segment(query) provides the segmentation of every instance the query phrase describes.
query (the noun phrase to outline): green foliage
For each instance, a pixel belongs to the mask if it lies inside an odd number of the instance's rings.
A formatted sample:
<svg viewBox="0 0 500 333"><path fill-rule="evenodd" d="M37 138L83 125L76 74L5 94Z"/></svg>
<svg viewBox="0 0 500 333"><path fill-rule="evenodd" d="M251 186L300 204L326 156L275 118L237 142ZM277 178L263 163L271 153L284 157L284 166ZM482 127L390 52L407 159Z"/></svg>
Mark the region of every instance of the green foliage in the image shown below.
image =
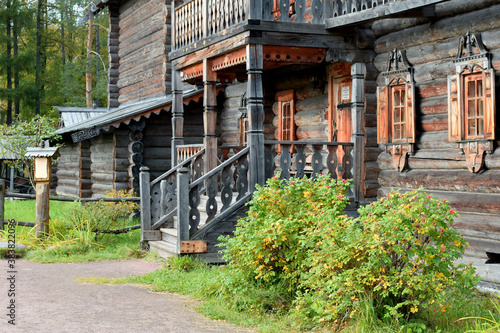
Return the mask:
<svg viewBox="0 0 500 333"><path fill-rule="evenodd" d="M310 269L306 260L310 251L314 250L322 235L311 237L317 227L318 218L326 218L334 220L341 217L348 200L346 196L347 190L350 186L349 181L332 179L329 175L322 175L313 180L306 178L287 181L281 180L277 177L269 179L265 187L258 187L250 203L250 209L247 217L239 221L234 237L221 238L222 246L226 245L225 258L232 261L232 265L247 273L250 279L257 279L274 286L278 285L289 292L294 293L299 283L302 273Z"/></svg>
<svg viewBox="0 0 500 333"><path fill-rule="evenodd" d="M137 203L129 201L109 202L101 200L95 202L81 202L73 209L72 213L68 218L69 225L71 229L77 229L88 230L98 236L102 231L125 227L128 221L129 217L135 210L139 208ZM125 191L106 191L106 197L111 198L123 198L131 196Z"/></svg>
<svg viewBox="0 0 500 333"><path fill-rule="evenodd" d="M174 256L166 259L165 263L165 267L166 267L173 270L182 271L190 271L194 269L204 265L201 261L191 256Z"/></svg>
<svg viewBox="0 0 500 333"><path fill-rule="evenodd" d="M17 119L12 125L0 125L0 142L2 143L0 148L2 154L13 154L19 158L15 160L5 161L9 166L13 166L19 170L23 170L32 183L33 177L33 159L25 156L28 147L38 147L43 140L57 140L61 137L54 133L58 126L56 121L45 116L36 116L29 120L25 121Z"/></svg>
<svg viewBox="0 0 500 333"><path fill-rule="evenodd" d="M472 317L466 317L459 319L462 321L473 321L472 328L466 331L466 333L492 333L500 331L500 294L498 291L491 300L491 305L489 306L495 310L493 311L489 311L489 315L484 317L480 317L476 316Z"/></svg>
<svg viewBox="0 0 500 333"><path fill-rule="evenodd" d="M350 318L365 321L386 321L414 332L425 330L425 325L412 319L417 317L419 312L434 306L444 313L449 306L444 296L443 290L455 288L465 291L476 285L478 281L471 266L453 263L464 253L464 247L468 245L460 235L450 227L456 214L446 200L441 201L419 190L402 194L394 190L378 201L359 209L359 218L349 218L344 212L347 202L346 193L350 183L321 176L314 180L306 179L286 181L273 178L263 187L258 188L250 205L248 217L239 221L233 238L221 238L226 260L230 259L231 274L250 285L264 287L283 295L293 303L292 313L308 325L332 325L338 329Z"/></svg>
<svg viewBox="0 0 500 333"><path fill-rule="evenodd" d="M394 190L385 198L359 209L359 217L355 219L347 219L341 223L330 221L319 227L324 239L322 245L315 251L311 253L310 260L312 269L303 274L302 285L310 290L301 295L298 302L302 307L305 305L312 310L311 314L315 320L331 320L348 315L352 318L360 310L358 306L360 298L368 296L374 300L374 308L379 318L406 318L436 302L444 313L448 306L443 297L443 289L460 286L466 289L477 284L477 279L473 277L474 269L468 265L454 263L463 253L466 242L456 231L450 228L456 213L448 204L446 200L442 201L416 190L402 194Z"/></svg>

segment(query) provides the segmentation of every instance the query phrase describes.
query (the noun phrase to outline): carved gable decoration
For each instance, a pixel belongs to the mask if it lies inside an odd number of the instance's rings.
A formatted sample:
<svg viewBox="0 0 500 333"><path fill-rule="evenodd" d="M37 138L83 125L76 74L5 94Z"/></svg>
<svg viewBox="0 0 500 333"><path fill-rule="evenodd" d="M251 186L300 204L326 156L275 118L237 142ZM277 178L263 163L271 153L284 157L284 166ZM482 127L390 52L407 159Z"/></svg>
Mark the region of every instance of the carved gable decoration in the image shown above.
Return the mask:
<svg viewBox="0 0 500 333"><path fill-rule="evenodd" d="M493 149L493 141L495 137L495 75L490 60L490 55L482 43L480 35L468 33L460 38L459 42L457 56L453 61L456 67L455 74L448 76L448 110L449 140L458 143L460 150L465 154L468 167L470 171L476 173L484 167L484 157L486 153L491 153Z"/></svg>
<svg viewBox="0 0 500 333"><path fill-rule="evenodd" d="M377 88L377 135L378 143L385 145L386 151L392 155L393 159L393 164L396 170L403 171L406 165L407 156L413 154L415 139L415 87L413 77L413 69L408 62L405 52L395 49L389 54L386 72L381 73L385 78L385 85Z"/></svg>

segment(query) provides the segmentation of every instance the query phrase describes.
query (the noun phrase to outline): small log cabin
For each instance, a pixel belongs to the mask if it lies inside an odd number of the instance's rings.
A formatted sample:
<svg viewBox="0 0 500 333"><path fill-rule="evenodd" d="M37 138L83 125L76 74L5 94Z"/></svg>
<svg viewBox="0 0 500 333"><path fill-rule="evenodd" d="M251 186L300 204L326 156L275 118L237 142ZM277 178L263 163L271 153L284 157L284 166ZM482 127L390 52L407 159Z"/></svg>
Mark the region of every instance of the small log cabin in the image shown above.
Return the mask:
<svg viewBox="0 0 500 333"><path fill-rule="evenodd" d="M473 262L487 281L500 282L499 265L485 263L495 261L500 252L500 157L496 103L498 96L500 61L500 5L497 0L472 1L466 0L201 0L169 1L159 0L94 0L91 15L108 5L111 30L109 46L111 63L109 87L110 107L163 96L170 98L168 132L170 154L163 157L171 162L163 172L143 162L138 176L141 199L142 242L164 255L194 253L210 262L221 261L215 246L219 235L231 233L238 217L243 215L254 188L279 171L284 178L330 172L336 177L351 178L355 187L351 194L352 209L383 196L392 188L408 190L424 187L426 191L448 200L460 214L454 226L471 243L465 260ZM186 151L193 114L200 114L202 149ZM184 90L188 87L202 87L203 99L196 108L186 107ZM145 131L140 139L145 141L149 134ZM116 141L103 136L97 140Z"/></svg>

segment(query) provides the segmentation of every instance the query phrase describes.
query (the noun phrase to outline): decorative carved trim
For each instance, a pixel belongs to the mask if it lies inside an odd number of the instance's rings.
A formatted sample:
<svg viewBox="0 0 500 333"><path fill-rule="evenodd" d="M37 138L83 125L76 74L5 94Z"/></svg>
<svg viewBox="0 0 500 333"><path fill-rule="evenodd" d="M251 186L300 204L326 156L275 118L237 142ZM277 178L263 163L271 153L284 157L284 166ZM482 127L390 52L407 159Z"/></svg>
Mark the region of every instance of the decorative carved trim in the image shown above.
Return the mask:
<svg viewBox="0 0 500 333"><path fill-rule="evenodd" d="M449 123L450 141L458 142L458 148L465 154L467 166L470 172L477 173L484 168L484 161L485 153L493 153L493 142L495 130L495 95L494 88L495 86L494 71L491 66L490 58L491 54L487 50L483 43L480 35L473 34L467 31L467 33L459 38L457 56L452 60L456 67L455 75L448 76ZM482 82L484 110L483 118L484 124L484 133L472 137L468 140L468 129L467 118L468 112L465 95L466 91L465 82L472 75L483 75L480 79Z"/></svg>
<svg viewBox="0 0 500 333"><path fill-rule="evenodd" d="M227 68L237 65L246 63L246 48L242 48L244 49L237 50L225 55L217 57L212 60L212 71L216 71Z"/></svg>
<svg viewBox="0 0 500 333"><path fill-rule="evenodd" d="M200 63L186 68L182 70L181 77L182 81L187 81L192 79L201 78L203 77L203 63Z"/></svg>
<svg viewBox="0 0 500 333"><path fill-rule="evenodd" d="M480 35L471 34L469 30L465 35L460 37L459 42L457 57L452 61L455 62L465 61L477 59L484 57L488 57L488 52L484 46ZM478 53L474 54L475 48Z"/></svg>
<svg viewBox="0 0 500 333"><path fill-rule="evenodd" d="M413 73L413 68L409 63L406 56L406 51L395 48L388 56L387 68L386 72L381 73L385 78L385 86L379 87L377 95L378 102L377 119L378 142L385 145L386 151L391 154L394 168L400 172L404 170L407 165L407 156L413 154L414 149L415 133L414 122L415 116L414 110L415 108L415 97ZM405 104L406 134L405 138L394 139L394 125L393 114L394 112L391 100L393 89L398 86L405 86Z"/></svg>
<svg viewBox="0 0 500 333"><path fill-rule="evenodd" d="M282 46L277 46L263 45L263 61L276 62L299 63L319 63L323 62L326 56L326 49L314 48L294 48Z"/></svg>
<svg viewBox="0 0 500 333"><path fill-rule="evenodd" d="M86 129L73 133L71 136L74 143L81 142L81 141L95 137L99 135L99 129L95 128L88 128L90 129Z"/></svg>
<svg viewBox="0 0 500 333"><path fill-rule="evenodd" d="M466 157L466 162L469 170L473 173L478 173L484 166L484 159L485 153L493 153L493 145L492 141L471 141L467 142L460 142L460 148Z"/></svg>
<svg viewBox="0 0 500 333"><path fill-rule="evenodd" d="M407 165L407 157L413 155L413 144L409 143L399 144L390 145L386 146L386 150L390 153L393 159L393 165L395 169L399 172L403 171Z"/></svg>

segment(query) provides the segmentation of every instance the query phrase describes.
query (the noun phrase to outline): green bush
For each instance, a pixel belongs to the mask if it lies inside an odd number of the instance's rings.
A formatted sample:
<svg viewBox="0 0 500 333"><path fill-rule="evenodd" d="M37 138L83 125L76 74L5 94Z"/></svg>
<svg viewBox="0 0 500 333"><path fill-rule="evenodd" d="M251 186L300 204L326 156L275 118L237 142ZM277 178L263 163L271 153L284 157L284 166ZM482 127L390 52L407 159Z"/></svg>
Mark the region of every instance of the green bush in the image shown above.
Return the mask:
<svg viewBox="0 0 500 333"><path fill-rule="evenodd" d="M372 297L374 309L378 317L397 318L407 317L436 302L442 311L446 311L447 305L443 298L443 289L455 286L469 288L477 284L473 268L468 265L458 265L453 262L463 254L466 243L459 233L449 227L457 213L450 208L446 200L441 201L418 190L402 194L394 190L383 199L359 209L359 217L355 219L346 219L342 222L333 222L333 225L341 227L321 231L324 239L317 251L311 252L309 258L312 269L302 275L302 286L312 291L301 296L319 319L327 320L348 315L352 317L359 309L357 305L362 297Z"/></svg>
<svg viewBox="0 0 500 333"><path fill-rule="evenodd" d="M302 272L310 268L304 266L309 251L315 249L318 238L311 237L311 233L317 226L316 217L321 216L336 219L343 213L348 200L346 196L347 190L351 186L348 181L332 179L329 175L322 175L313 180L307 178L285 181L275 177L268 180L266 186L258 187L250 203L250 209L247 217L239 221L233 238L221 238L222 244L226 246L225 259L231 260L233 265L247 274L250 280L254 279L261 280L268 285L279 286L288 292L294 292L299 283Z"/></svg>
<svg viewBox="0 0 500 333"><path fill-rule="evenodd" d="M375 318L392 320L409 319L428 307L437 305L443 313L448 306L442 292L447 288L470 288L478 283L471 265L457 265L453 262L462 255L467 244L457 232L450 228L456 213L445 200L441 201L420 191L414 191L403 194L393 190L385 198L359 209L359 218L351 218L346 215L348 181L331 179L327 176L321 176L313 180L305 178L282 181L277 178L270 179L264 187L259 187L255 193L247 217L239 221L233 238L226 237L221 239L226 259L231 260L230 267L235 275L260 288L265 287L293 300L292 312L304 321L317 323L341 323L365 310L367 303L372 307Z"/></svg>

